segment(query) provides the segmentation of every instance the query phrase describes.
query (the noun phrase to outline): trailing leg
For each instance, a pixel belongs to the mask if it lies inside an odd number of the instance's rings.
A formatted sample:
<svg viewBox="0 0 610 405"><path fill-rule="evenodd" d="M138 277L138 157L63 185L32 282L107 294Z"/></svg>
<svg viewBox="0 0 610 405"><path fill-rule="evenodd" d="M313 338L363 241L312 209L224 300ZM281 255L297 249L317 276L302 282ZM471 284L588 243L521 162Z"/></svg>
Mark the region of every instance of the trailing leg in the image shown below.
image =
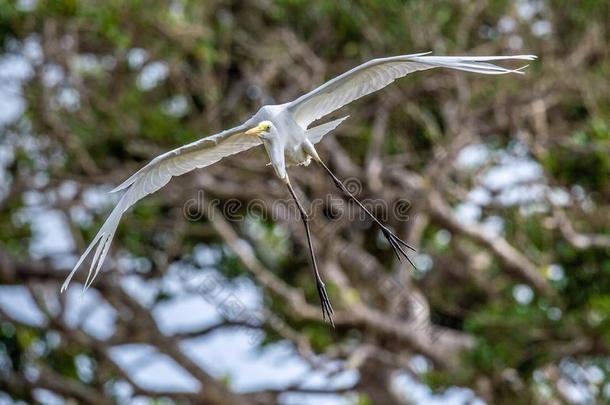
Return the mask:
<svg viewBox="0 0 610 405"><path fill-rule="evenodd" d="M329 299L324 283L321 278L318 268L313 248L309 225L309 217L301 204L287 176L286 176L285 181L289 191L296 203L300 213L305 229L307 240L309 250L313 267L315 280L318 293L320 298L322 310L323 320L327 318L334 328L334 322L332 316L334 312Z"/></svg>

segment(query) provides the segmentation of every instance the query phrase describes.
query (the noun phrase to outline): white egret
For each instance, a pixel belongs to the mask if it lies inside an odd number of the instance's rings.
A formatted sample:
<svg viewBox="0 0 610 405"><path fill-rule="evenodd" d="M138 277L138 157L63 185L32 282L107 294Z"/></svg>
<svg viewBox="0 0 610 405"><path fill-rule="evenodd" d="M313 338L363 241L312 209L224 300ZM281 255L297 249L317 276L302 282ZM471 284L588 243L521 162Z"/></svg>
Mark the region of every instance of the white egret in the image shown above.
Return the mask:
<svg viewBox="0 0 610 405"><path fill-rule="evenodd" d="M308 217L291 184L286 168L295 165L307 165L312 158L323 167L340 190L357 203L379 228L399 258L403 256L410 261L405 249L413 249L385 226L357 200L323 162L314 147L325 135L336 128L346 117L310 128L311 123L355 100L380 89L411 72L440 67L485 74L521 73L524 67L514 70L501 67L488 62L503 60L532 60L536 57L532 55L467 57L432 56L427 53L420 53L371 60L352 69L293 101L284 104L264 106L243 124L183 146L158 156L112 191L122 191L123 195L89 246L81 256L62 286L61 291L65 291L75 273L92 250L96 247L85 284L85 290L89 287L99 273L122 215L131 206L139 200L165 186L171 178L212 164L226 157L262 144L266 150L275 173L286 185L300 212L305 228L316 283L321 302L323 318L332 322L333 311L316 263L308 222Z"/></svg>

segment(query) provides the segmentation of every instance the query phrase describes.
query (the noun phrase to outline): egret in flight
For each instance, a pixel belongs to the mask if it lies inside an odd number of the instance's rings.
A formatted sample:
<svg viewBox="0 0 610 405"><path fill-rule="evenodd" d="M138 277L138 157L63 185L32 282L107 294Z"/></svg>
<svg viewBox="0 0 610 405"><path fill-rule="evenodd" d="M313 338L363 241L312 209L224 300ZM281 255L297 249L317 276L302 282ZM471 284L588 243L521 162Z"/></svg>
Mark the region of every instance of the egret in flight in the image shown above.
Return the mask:
<svg viewBox="0 0 610 405"><path fill-rule="evenodd" d="M123 213L131 206L144 197L162 188L175 176L179 176L198 168L206 167L224 158L260 145L264 146L277 177L286 185L300 212L305 228L314 276L321 303L323 319L327 319L333 324L333 310L316 262L308 223L309 219L292 186L286 168L290 166L307 165L312 159L324 169L338 188L350 199L354 201L378 227L398 257L403 257L413 264L405 251L414 249L398 237L372 214L344 185L321 159L314 146L328 133L335 129L347 116L312 128L310 124L355 100L383 88L398 79L412 72L440 67L485 74L522 73L520 69L507 69L489 62L503 60L534 60L535 55L469 57L465 56L431 56L429 52L370 60L327 82L293 101L283 104L263 106L258 112L241 125L201 139L165 153L155 158L112 191L124 192L105 222L62 285L61 292L65 291L74 275L90 252L96 247L84 287L89 288L100 271Z"/></svg>

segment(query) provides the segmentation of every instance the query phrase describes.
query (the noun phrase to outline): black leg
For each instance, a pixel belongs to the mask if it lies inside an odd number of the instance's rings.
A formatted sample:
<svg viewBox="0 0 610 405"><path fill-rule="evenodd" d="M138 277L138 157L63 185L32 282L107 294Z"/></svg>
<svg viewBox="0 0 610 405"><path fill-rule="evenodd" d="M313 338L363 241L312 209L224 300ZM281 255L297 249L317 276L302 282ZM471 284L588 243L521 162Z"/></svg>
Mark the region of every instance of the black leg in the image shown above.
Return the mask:
<svg viewBox="0 0 610 405"><path fill-rule="evenodd" d="M314 272L317 290L320 298L322 310L323 319L329 318L328 320L334 328L334 322L332 316L334 312L327 293L319 272L313 248L309 225L309 217L297 197L297 196L288 179L286 179L286 184L292 196L296 203L301 215L301 218L304 224L306 235Z"/></svg>
<svg viewBox="0 0 610 405"><path fill-rule="evenodd" d="M415 268L414 264L407 254L404 248L406 248L415 251L417 250L398 237L377 219L344 185L326 165L323 161L317 160L332 178L335 184L342 192L356 203L373 221L380 229L398 258L401 262L403 257L407 259L410 264Z"/></svg>

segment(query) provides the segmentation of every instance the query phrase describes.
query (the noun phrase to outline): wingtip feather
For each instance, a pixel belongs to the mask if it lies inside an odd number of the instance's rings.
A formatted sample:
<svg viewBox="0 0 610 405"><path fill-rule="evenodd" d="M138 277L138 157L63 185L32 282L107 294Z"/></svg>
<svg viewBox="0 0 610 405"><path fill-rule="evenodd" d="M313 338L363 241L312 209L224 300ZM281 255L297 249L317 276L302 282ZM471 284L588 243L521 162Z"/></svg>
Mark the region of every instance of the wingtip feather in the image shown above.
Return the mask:
<svg viewBox="0 0 610 405"><path fill-rule="evenodd" d="M97 245L84 286L85 290L90 287L97 276L106 257L109 251L110 246L113 239L121 217L123 213L129 206L129 195L127 192L119 201L105 222L83 254L82 254L60 289L61 294L66 291L72 279L84 261Z"/></svg>
<svg viewBox="0 0 610 405"><path fill-rule="evenodd" d="M66 278L60 289L61 294L66 291L72 279L83 262L89 254L94 247L95 247L104 234L100 231L93 240L82 255L80 257L74 267Z"/></svg>
<svg viewBox="0 0 610 405"><path fill-rule="evenodd" d="M513 58L521 60L535 60L539 57L536 55L516 55L511 58Z"/></svg>
<svg viewBox="0 0 610 405"><path fill-rule="evenodd" d="M529 67L529 64L528 64L513 70L513 72L519 74L523 75L525 74L524 70L528 67Z"/></svg>

